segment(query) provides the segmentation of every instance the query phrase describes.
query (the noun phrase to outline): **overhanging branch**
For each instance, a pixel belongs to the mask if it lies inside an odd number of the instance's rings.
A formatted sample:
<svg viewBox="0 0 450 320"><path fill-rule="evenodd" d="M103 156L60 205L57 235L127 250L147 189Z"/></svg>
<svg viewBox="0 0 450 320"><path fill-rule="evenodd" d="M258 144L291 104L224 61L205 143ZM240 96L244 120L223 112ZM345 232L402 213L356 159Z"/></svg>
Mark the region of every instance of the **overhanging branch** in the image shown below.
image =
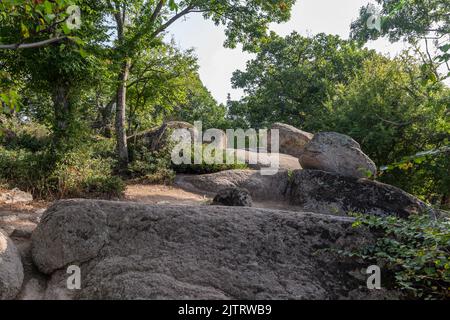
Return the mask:
<svg viewBox="0 0 450 320"><path fill-rule="evenodd" d="M58 37L32 43L21 44L21 43L15 44L1 45L0 43L0 50L12 50L27 49L38 48L42 47L55 43L56 43L69 38L65 37Z"/></svg>

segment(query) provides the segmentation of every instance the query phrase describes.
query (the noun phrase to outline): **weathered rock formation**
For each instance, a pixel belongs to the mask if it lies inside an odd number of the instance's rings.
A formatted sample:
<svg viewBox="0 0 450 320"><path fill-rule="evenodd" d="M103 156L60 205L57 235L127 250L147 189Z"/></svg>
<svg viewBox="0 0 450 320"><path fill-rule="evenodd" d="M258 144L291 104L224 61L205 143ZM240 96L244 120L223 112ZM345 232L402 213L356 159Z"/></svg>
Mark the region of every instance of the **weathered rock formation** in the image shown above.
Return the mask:
<svg viewBox="0 0 450 320"><path fill-rule="evenodd" d="M390 215L404 217L430 209L422 201L396 187L366 179L359 179L351 177L346 177L333 173L316 170L281 171L277 174L272 176L263 176L258 171L242 170L232 170L214 174L198 176L186 176L177 178L177 184L182 187L196 191L208 192L233 187L238 187L248 189L254 200L268 200L287 203L287 205L296 206L297 210L342 215L349 212L353 212L383 216Z"/></svg>
<svg viewBox="0 0 450 320"><path fill-rule="evenodd" d="M360 145L353 139L345 135L332 132L323 132L315 135L313 139L303 149L299 158L301 166L306 169L313 169L336 173L345 176L360 178L364 178L369 175L376 176L377 168L375 164L361 149Z"/></svg>
<svg viewBox="0 0 450 320"><path fill-rule="evenodd" d="M23 278L24 278L23 267L21 260L20 254L16 247L10 239L0 231L0 300L7 300L14 299L18 294L22 286Z"/></svg>
<svg viewBox="0 0 450 320"><path fill-rule="evenodd" d="M141 204L85 200L69 200L55 203L45 214L32 239L32 253L36 266L51 277L46 290L45 298L50 299L355 299L386 298L390 292L384 290L382 294L367 289L366 276L362 273L367 266L331 254L320 249L339 248L351 249L371 242L374 237L363 230L352 228L352 218L305 213L266 210L250 208L216 207L145 206ZM81 290L69 291L66 287L67 277L66 270L71 264L81 267Z"/></svg>
<svg viewBox="0 0 450 320"><path fill-rule="evenodd" d="M279 152L281 153L290 155L299 158L302 154L303 150L306 145L313 139L314 135L310 133L300 130L292 126L286 124L280 123L274 123L271 129L274 130L279 130ZM269 138L268 141L268 149L271 150L271 139ZM272 136L269 133L269 137Z"/></svg>

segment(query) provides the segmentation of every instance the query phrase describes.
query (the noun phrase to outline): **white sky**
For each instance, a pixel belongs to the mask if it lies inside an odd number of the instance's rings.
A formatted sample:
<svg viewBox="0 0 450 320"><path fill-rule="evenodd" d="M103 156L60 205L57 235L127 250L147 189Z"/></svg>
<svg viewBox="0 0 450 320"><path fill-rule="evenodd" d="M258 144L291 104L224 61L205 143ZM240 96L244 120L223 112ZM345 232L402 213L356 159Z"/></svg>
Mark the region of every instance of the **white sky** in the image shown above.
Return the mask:
<svg viewBox="0 0 450 320"><path fill-rule="evenodd" d="M246 61L252 57L240 49L226 49L222 46L225 39L223 27L216 27L211 21L205 21L201 15L193 15L175 23L169 31L168 37L173 37L178 45L183 49L194 48L199 61L200 69L200 76L204 84L211 92L218 102L224 103L229 92L233 99L239 99L242 95L242 91L232 89L230 80L233 72L238 69L245 70ZM310 35L320 33L336 34L346 39L350 36L350 23L358 17L360 8L372 1L366 0L298 0L292 12L292 17L289 22L281 25L273 25L271 29L284 36L289 34L294 30L303 35ZM383 39L368 44L367 47L392 56L396 55L406 46L402 43L392 44Z"/></svg>

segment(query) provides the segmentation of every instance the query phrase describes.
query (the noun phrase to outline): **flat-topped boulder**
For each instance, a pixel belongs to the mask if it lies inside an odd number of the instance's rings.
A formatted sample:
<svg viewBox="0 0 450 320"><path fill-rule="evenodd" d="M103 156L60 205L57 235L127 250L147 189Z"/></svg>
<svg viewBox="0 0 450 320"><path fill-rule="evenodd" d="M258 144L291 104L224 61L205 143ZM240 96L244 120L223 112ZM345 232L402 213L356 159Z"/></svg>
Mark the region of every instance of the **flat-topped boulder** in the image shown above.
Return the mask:
<svg viewBox="0 0 450 320"><path fill-rule="evenodd" d="M293 207L292 209L330 214L343 215L352 212L381 216L394 215L400 217L405 217L431 209L423 202L411 195L396 187L367 179L360 179L342 176L338 174L315 170L279 171L276 175L270 176L261 175L259 171L241 170L231 170L208 175L194 176L184 176L178 177L176 183L181 187L195 191L206 193L232 187L245 188L249 191L254 200L279 202Z"/></svg>
<svg viewBox="0 0 450 320"><path fill-rule="evenodd" d="M69 200L55 203L45 214L32 239L32 253L35 263L40 270L50 276L45 295L47 299L278 299L368 299L381 294L367 289L363 266L352 259L330 256L329 252L320 249L351 249L372 242L373 236L362 229L354 229L350 218L316 214L247 208L205 206L197 207L165 206L150 206L134 203L81 200ZM70 264L81 267L81 290L67 291L67 268ZM381 298L392 293L385 290Z"/></svg>

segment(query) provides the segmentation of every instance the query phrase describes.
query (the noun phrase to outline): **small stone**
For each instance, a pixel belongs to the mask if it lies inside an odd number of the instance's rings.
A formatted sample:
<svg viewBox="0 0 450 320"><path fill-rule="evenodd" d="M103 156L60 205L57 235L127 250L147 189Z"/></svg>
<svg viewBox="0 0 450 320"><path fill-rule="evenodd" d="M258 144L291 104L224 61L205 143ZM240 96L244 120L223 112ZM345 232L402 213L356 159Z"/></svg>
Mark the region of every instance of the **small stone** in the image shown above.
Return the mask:
<svg viewBox="0 0 450 320"><path fill-rule="evenodd" d="M241 207L252 207L253 203L252 198L248 190L243 188L227 188L220 191L219 192L214 199L212 205L232 206Z"/></svg>

